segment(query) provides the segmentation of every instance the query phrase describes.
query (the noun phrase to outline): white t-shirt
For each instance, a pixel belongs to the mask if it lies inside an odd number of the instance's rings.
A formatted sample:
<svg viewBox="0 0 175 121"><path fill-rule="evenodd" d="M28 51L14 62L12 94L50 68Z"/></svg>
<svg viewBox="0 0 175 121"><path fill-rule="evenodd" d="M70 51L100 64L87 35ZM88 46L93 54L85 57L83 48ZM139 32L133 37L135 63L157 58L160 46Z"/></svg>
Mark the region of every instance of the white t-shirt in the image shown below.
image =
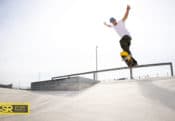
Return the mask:
<svg viewBox="0 0 175 121"><path fill-rule="evenodd" d="M116 26L113 26L114 30L118 33L120 37L123 37L125 35L130 35L127 29L126 28L124 23L123 20L122 20L118 21L118 22Z"/></svg>

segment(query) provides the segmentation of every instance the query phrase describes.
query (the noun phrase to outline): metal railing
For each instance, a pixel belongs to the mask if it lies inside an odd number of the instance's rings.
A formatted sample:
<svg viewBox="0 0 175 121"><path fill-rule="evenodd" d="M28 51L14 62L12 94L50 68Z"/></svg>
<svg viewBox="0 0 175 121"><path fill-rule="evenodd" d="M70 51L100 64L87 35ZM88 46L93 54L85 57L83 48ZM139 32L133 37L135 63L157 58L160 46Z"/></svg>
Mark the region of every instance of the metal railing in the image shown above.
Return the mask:
<svg viewBox="0 0 175 121"><path fill-rule="evenodd" d="M171 62L168 62L164 63L157 63L151 64L139 65L131 68L127 67L120 67L116 68L104 69L95 71L91 71L79 73L72 74L60 76L54 77L52 77L52 80L54 80L68 78L76 76L91 74L92 74L94 75L94 79L95 81L95 76L97 73L112 71L120 70L124 70L129 69L130 71L130 79L133 79L133 69L136 68L150 67L159 66L170 66L170 68L171 76L172 76L174 75L173 70L173 64Z"/></svg>

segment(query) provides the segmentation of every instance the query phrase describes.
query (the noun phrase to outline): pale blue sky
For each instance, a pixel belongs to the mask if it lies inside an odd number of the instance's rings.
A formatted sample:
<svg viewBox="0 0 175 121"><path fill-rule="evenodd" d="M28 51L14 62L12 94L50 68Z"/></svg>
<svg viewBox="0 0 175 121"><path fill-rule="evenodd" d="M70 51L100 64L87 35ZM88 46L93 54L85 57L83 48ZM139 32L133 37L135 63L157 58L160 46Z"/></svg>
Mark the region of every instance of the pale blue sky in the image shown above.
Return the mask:
<svg viewBox="0 0 175 121"><path fill-rule="evenodd" d="M112 15L118 20L122 18L127 4L131 4L131 10L126 25L132 36L133 40L132 39L131 51L140 64L163 62L171 61L175 63L174 35L175 29L175 23L174 25L175 18L174 14L175 8L175 1L171 0L161 0L157 1L147 0L98 0L0 0L0 46L0 79L2 83L8 82L18 84L20 80L21 85L28 84L32 81L37 81L39 73L41 79L48 79L53 76L79 72L95 70L95 48L98 44L99 62L99 69L118 67L125 66L125 62L122 62L119 54L121 50L119 44L119 36L111 29L104 26L103 22L108 20Z"/></svg>

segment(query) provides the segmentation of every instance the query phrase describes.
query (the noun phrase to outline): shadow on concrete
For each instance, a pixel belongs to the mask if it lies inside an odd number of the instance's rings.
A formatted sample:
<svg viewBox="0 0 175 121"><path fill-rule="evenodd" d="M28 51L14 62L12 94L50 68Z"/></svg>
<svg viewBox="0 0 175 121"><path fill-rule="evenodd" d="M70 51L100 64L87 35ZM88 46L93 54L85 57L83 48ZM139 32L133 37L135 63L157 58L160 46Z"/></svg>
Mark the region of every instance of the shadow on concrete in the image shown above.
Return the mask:
<svg viewBox="0 0 175 121"><path fill-rule="evenodd" d="M166 89L167 88L162 88L153 83L153 80L143 80L141 81L137 81L140 88L141 92L142 93L144 97L149 98L154 101L158 101L159 102L165 106L174 110L175 110L175 91Z"/></svg>

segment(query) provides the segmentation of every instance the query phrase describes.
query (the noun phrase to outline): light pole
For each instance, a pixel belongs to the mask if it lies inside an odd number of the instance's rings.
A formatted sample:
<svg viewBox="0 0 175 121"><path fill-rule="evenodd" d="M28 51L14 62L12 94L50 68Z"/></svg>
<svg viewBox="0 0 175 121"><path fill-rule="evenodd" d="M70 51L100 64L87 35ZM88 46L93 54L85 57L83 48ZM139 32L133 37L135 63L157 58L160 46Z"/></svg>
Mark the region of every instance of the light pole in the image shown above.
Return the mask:
<svg viewBox="0 0 175 121"><path fill-rule="evenodd" d="M96 46L96 71L98 71L98 46ZM95 80L97 80L98 79L97 72L95 75Z"/></svg>
<svg viewBox="0 0 175 121"><path fill-rule="evenodd" d="M40 81L41 76L41 72L39 72L38 75L38 81Z"/></svg>

